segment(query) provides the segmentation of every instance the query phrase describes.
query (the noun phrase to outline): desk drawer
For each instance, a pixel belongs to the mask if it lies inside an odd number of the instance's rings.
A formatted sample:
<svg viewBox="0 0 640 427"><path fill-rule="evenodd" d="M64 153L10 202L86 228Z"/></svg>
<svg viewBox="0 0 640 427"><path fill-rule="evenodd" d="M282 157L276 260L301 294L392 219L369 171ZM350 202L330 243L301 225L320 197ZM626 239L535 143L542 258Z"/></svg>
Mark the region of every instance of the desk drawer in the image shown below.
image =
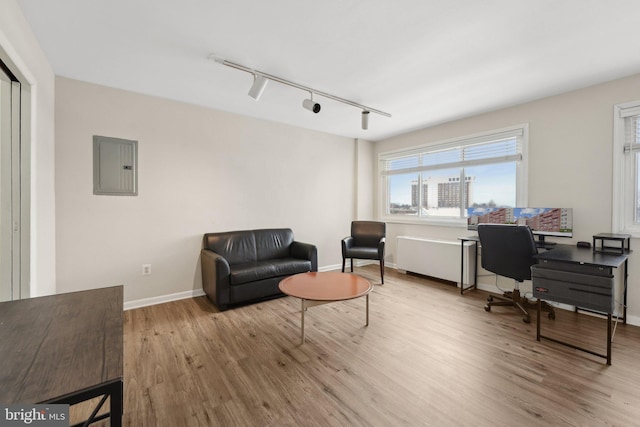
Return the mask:
<svg viewBox="0 0 640 427"><path fill-rule="evenodd" d="M614 276L601 272L589 271L590 274L584 274L573 271L564 271L554 268L549 268L544 264L532 265L533 294L535 298L559 302L593 310L609 313L613 313L614 309Z"/></svg>
<svg viewBox="0 0 640 427"><path fill-rule="evenodd" d="M539 267L544 269L557 270L595 276L608 276L612 275L612 268L603 266L591 265L575 263L559 262L546 260L542 260L536 265Z"/></svg>

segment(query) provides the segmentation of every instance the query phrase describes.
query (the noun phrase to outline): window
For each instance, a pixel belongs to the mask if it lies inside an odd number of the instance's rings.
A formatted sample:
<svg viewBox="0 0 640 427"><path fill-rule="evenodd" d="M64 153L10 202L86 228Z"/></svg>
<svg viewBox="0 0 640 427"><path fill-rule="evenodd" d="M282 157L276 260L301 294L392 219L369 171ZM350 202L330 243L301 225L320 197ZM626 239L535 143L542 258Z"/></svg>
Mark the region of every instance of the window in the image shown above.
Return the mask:
<svg viewBox="0 0 640 427"><path fill-rule="evenodd" d="M528 126L520 126L456 139L400 151L380 154L381 206L381 217L389 220L461 223L468 207L513 207L526 204L526 154Z"/></svg>
<svg viewBox="0 0 640 427"><path fill-rule="evenodd" d="M616 232L632 233L635 237L640 237L640 118L640 101L614 106L614 151L613 156L614 160L613 199L613 220L612 229Z"/></svg>

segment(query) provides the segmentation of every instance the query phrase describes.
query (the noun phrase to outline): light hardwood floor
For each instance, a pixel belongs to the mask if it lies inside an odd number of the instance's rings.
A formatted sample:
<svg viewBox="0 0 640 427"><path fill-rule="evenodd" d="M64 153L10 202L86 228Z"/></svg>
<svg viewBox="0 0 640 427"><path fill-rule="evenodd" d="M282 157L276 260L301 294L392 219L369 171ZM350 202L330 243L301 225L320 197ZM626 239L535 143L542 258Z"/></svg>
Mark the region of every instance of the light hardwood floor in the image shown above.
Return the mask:
<svg viewBox="0 0 640 427"><path fill-rule="evenodd" d="M375 284L370 300L370 325L365 327L365 298L309 308L306 318L306 344L300 345L300 301L289 296L220 313L205 297L185 300L125 312L125 425L134 426L397 426L446 426L613 425L624 426L640 424L640 327L619 324L614 338L612 367L603 359L547 341L535 341L535 310L530 324L524 324L515 310L497 307L487 314L483 309L487 293L473 290L462 297L454 286L388 270L382 286L375 265L355 269ZM543 317L543 334L568 340L605 353L606 321L592 316L559 310L555 321Z"/></svg>

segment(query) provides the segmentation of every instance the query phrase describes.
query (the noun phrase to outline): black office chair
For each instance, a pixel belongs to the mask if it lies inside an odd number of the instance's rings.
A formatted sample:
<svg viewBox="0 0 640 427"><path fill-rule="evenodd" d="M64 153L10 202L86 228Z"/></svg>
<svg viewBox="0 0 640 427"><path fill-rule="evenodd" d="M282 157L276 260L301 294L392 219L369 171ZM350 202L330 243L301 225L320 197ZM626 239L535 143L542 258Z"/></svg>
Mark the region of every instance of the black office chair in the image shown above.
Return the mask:
<svg viewBox="0 0 640 427"><path fill-rule="evenodd" d="M353 258L360 259L379 260L380 264L381 283L384 284L384 264L386 231L386 225L384 222L366 221L353 221L351 225L351 235L342 240L342 273L345 269L345 263L347 258L351 258L351 272L353 272Z"/></svg>
<svg viewBox="0 0 640 427"><path fill-rule="evenodd" d="M478 231L481 247L481 264L483 268L500 276L508 277L515 280L515 286L513 292L505 292L504 296L497 296L495 302L493 296L488 296L488 304L484 307L486 311L490 311L492 306L512 306L518 309L524 315L523 322L530 323L530 315L525 307L528 301L520 296L519 284L525 280L531 280L531 265L538 263L534 257L537 253L537 247L532 232L528 226L519 226L491 224L478 224ZM550 306L545 308L550 311L549 317L554 318L553 310Z"/></svg>

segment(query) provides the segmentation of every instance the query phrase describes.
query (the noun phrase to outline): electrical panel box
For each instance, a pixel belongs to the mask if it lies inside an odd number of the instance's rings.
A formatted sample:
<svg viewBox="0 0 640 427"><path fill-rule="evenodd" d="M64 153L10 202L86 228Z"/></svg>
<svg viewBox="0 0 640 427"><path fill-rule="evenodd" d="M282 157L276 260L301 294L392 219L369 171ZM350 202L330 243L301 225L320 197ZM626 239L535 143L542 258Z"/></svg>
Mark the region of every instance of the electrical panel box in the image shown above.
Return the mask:
<svg viewBox="0 0 640 427"><path fill-rule="evenodd" d="M94 177L93 194L98 195L113 195L136 196L138 192L137 185L137 141L93 135L93 165Z"/></svg>

